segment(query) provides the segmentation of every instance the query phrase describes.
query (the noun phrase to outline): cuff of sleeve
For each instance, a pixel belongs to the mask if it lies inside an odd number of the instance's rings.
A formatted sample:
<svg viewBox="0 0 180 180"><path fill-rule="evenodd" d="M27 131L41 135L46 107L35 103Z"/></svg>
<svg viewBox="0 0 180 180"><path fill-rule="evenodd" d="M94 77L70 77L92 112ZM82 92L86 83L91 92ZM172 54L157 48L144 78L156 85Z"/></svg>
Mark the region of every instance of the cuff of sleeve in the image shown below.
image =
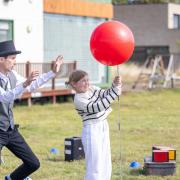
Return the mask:
<svg viewBox="0 0 180 180"><path fill-rule="evenodd" d="M55 77L56 75L53 71L49 71L48 73L47 71L47 76L51 78Z"/></svg>
<svg viewBox="0 0 180 180"><path fill-rule="evenodd" d="M50 71L46 73L41 75L42 76L44 76L44 79L47 80L55 77L57 75L52 71Z"/></svg>
<svg viewBox="0 0 180 180"><path fill-rule="evenodd" d="M121 95L122 87L122 85L116 86L113 84L112 83L112 87L115 92L119 95Z"/></svg>
<svg viewBox="0 0 180 180"><path fill-rule="evenodd" d="M23 83L19 84L16 88L17 95L18 94L24 93L23 92L27 89L23 87Z"/></svg>

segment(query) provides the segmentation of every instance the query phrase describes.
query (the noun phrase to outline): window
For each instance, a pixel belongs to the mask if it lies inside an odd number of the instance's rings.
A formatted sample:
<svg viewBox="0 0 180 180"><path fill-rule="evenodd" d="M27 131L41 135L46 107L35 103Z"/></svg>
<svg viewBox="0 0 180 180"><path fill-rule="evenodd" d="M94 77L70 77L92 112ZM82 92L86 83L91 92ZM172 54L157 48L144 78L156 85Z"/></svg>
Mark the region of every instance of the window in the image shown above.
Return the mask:
<svg viewBox="0 0 180 180"><path fill-rule="evenodd" d="M12 40L13 38L13 22L12 21L0 20L0 41Z"/></svg>
<svg viewBox="0 0 180 180"><path fill-rule="evenodd" d="M179 29L180 27L180 15L176 14L174 14L173 19L173 24L174 22L173 27L175 29Z"/></svg>
<svg viewBox="0 0 180 180"><path fill-rule="evenodd" d="M167 46L141 46L143 47L137 46L134 51L133 56L131 58L131 62L134 62L140 65L144 64L145 60L149 57L152 57L156 55L161 55L166 57L163 59L167 59L167 57L170 58L166 55L169 55L169 47Z"/></svg>

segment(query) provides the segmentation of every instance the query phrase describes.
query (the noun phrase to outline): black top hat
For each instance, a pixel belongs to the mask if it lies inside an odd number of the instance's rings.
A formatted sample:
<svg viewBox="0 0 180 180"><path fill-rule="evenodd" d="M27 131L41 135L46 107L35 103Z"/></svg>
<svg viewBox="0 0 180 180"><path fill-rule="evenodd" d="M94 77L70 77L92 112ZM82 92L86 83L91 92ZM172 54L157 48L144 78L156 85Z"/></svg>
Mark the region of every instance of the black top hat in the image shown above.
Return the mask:
<svg viewBox="0 0 180 180"><path fill-rule="evenodd" d="M6 41L0 42L0 57L4 57L10 55L20 54L21 52L22 51L17 51L15 48L14 43L11 39L10 41Z"/></svg>

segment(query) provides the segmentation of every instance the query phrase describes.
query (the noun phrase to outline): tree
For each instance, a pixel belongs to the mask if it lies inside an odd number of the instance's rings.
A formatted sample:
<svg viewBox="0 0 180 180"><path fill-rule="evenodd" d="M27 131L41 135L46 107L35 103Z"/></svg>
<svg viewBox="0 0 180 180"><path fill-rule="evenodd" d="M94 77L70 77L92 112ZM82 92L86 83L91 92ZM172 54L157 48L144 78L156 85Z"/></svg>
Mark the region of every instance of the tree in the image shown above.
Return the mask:
<svg viewBox="0 0 180 180"><path fill-rule="evenodd" d="M180 0L112 0L112 3L115 4L137 4L148 3L146 4L151 3L169 3L167 2L175 3L179 3L180 5Z"/></svg>
<svg viewBox="0 0 180 180"><path fill-rule="evenodd" d="M112 0L112 3L115 4L127 4L127 0Z"/></svg>

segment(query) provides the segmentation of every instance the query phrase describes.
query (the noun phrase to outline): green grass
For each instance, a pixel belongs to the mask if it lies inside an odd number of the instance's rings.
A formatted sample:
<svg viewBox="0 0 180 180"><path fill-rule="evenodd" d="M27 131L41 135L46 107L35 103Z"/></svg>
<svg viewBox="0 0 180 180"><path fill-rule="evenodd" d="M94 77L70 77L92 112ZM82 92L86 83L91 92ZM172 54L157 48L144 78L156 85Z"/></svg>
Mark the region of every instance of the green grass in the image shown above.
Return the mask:
<svg viewBox="0 0 180 180"><path fill-rule="evenodd" d="M180 128L179 124L180 118L180 90L161 90L163 91L140 92L123 94L121 97L120 104L116 102L112 104L113 111L109 117L109 121L111 138L111 144L113 167L112 180L118 180L122 178L124 180L156 180L167 179L180 180L180 169L179 165L180 159L179 153L180 147ZM73 103L69 102L55 105L35 105L30 108L25 106L17 106L14 108L14 112L16 123L20 124L20 131L41 161L41 168L30 177L37 180L82 180L85 172L85 165L84 160L71 162L64 162L64 139L68 137L81 135L81 121L74 108ZM138 161L143 167L143 161L145 156L151 155L151 149L154 144L167 146L172 145L177 151L177 162L176 175L171 177L160 177L144 176L141 171L136 171L132 172L129 168L130 161ZM3 153L5 164L0 166L0 179L3 179L3 176L13 170L18 165L21 163L18 159L5 148L4 147ZM53 147L59 148L60 154L55 162L48 151ZM120 121L121 131L118 130L118 122ZM121 171L123 175L119 175ZM120 112L118 109L120 106Z"/></svg>

